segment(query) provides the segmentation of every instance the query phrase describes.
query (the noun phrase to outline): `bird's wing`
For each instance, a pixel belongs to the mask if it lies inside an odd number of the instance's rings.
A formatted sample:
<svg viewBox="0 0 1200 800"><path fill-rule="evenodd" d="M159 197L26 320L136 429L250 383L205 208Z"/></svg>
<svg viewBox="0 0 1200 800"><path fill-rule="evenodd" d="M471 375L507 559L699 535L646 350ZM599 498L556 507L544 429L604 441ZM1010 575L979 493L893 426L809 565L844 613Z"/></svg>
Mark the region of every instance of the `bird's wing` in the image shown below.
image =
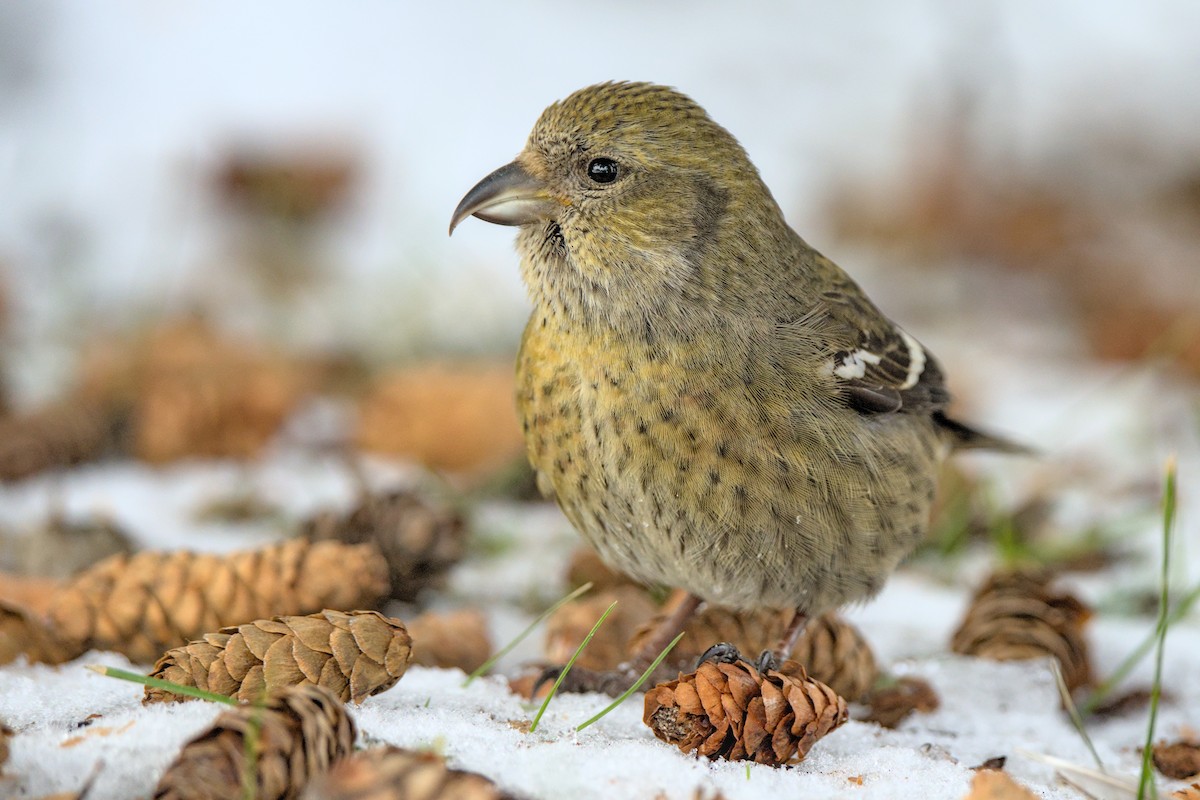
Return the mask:
<svg viewBox="0 0 1200 800"><path fill-rule="evenodd" d="M848 405L864 413L902 413L930 414L943 410L951 400L941 368L935 358L914 338L882 314L847 276L824 286L817 312L824 319L832 357L831 367L835 383L843 392Z"/></svg>

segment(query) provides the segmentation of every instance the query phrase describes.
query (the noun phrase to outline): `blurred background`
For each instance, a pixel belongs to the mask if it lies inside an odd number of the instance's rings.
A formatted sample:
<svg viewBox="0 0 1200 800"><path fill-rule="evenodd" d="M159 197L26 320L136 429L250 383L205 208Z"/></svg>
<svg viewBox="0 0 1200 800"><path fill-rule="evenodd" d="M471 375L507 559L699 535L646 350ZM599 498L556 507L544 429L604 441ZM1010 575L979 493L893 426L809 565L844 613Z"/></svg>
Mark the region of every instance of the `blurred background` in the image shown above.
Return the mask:
<svg viewBox="0 0 1200 800"><path fill-rule="evenodd" d="M581 86L607 79L646 79L681 87L742 140L797 230L861 281L880 305L942 357L966 417L1087 460L1087 446L1147 436L1112 422L1145 402L1169 404L1135 415L1153 428L1152 446L1129 468L1154 485L1161 453L1197 433L1193 384L1200 365L1200 7L1189 1L756 3L678 2L575 5L539 0L500 3L115 2L102 5L48 0L0 6L0 404L9 414L1 475L12 478L117 452L159 463L195 456L253 457L279 435L356 444L452 473L480 474L520 456L511 398L511 364L527 308L509 230L472 221L447 238L449 213L475 181L516 154L542 108ZM1117 390L1152 364L1154 381Z"/></svg>

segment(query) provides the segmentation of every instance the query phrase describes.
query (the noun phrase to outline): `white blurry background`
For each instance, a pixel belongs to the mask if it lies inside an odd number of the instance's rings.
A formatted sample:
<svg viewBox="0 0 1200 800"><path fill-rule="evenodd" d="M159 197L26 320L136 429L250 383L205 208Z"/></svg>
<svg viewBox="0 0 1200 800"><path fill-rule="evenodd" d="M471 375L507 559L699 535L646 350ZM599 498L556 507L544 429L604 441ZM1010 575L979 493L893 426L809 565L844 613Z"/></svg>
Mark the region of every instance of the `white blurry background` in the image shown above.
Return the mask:
<svg viewBox="0 0 1200 800"><path fill-rule="evenodd" d="M10 326L6 360L15 399L26 404L54 393L69 379L78 345L101 330L126 328L166 313L195 309L307 348L350 347L384 360L427 350L507 350L518 336L525 304L507 229L468 223L448 240L446 222L459 197L479 178L515 155L541 108L578 87L606 79L645 79L675 85L693 96L744 143L798 231L837 258L824 208L829 193L850 182L895 195L914 149L969 97L966 134L982 160L1099 194L1125 193L1178 168L1180 153L1200 161L1200 5L1184 0L1149 2L754 2L565 3L554 0L512 0L503 3L307 2L45 2L0 5L0 279L8 283ZM244 212L220 199L216 178L230 157L246 155L332 154L350 167L344 193L307 227L296 248L307 265L286 293L268 292L247 277Z"/></svg>

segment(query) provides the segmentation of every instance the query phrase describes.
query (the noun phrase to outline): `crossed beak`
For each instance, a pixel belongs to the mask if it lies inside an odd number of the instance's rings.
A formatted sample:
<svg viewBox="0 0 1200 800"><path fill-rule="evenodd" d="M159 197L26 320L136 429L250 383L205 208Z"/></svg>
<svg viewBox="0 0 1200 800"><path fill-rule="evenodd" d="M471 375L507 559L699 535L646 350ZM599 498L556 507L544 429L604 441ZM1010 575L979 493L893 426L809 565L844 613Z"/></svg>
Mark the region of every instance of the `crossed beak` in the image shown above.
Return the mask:
<svg viewBox="0 0 1200 800"><path fill-rule="evenodd" d="M491 173L476 184L462 199L453 213L449 228L451 234L461 221L472 215L485 221L501 225L518 226L552 219L561 204L550 195L544 183L530 174L518 161L513 161Z"/></svg>

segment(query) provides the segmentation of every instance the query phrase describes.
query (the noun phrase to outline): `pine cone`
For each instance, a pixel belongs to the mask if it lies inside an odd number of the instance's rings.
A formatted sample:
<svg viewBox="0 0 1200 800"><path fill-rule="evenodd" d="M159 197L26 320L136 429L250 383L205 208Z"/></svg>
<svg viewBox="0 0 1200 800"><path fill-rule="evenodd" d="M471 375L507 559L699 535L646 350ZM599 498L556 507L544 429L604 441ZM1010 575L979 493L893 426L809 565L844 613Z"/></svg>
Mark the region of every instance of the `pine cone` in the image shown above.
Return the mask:
<svg viewBox="0 0 1200 800"><path fill-rule="evenodd" d="M190 456L249 457L257 454L275 434L299 399L306 379L301 370L278 354L265 352L246 342L227 338L200 320L185 320L156 330L133 368L137 382L134 413L136 453L145 460L157 463Z"/></svg>
<svg viewBox="0 0 1200 800"><path fill-rule="evenodd" d="M257 800L278 800L297 797L313 777L326 771L332 763L352 753L356 732L355 725L342 704L330 691L319 686L305 685L292 687L269 697L264 705L242 705L221 714L210 728L188 743L158 783L154 796L158 800L226 800L243 796L242 783L246 770L247 740L256 745L253 771L256 781L254 796Z"/></svg>
<svg viewBox="0 0 1200 800"><path fill-rule="evenodd" d="M23 654L32 662L58 664L71 660L83 654L86 648L74 642L65 641L43 620L17 604L0 601L0 665L10 663Z"/></svg>
<svg viewBox="0 0 1200 800"><path fill-rule="evenodd" d="M452 612L426 612L411 620L407 625L413 640L413 663L426 667L457 668L469 673L484 663L491 655L493 648L483 613L477 609L465 609Z"/></svg>
<svg viewBox="0 0 1200 800"><path fill-rule="evenodd" d="M608 566L594 549L588 546L580 546L573 552L567 568L566 579L568 586L573 589L588 583L592 583L592 591L597 592L622 586L631 586L645 591L641 585L628 576Z"/></svg>
<svg viewBox="0 0 1200 800"><path fill-rule="evenodd" d="M1200 743L1182 740L1172 743L1161 742L1153 746L1152 759L1155 767L1159 773L1174 780L1181 780L1200 775Z"/></svg>
<svg viewBox="0 0 1200 800"><path fill-rule="evenodd" d="M1200 800L1200 783L1193 783L1191 786L1180 789L1174 792L1170 796L1170 800Z"/></svg>
<svg viewBox="0 0 1200 800"><path fill-rule="evenodd" d="M544 650L546 658L553 664L564 664L572 655L606 609L616 600L617 605L577 660L575 665L585 669L600 670L612 669L630 657L627 643L656 611L656 607L643 589L626 584L572 602L560 608L547 620Z"/></svg>
<svg viewBox="0 0 1200 800"><path fill-rule="evenodd" d="M804 665L808 676L828 685L848 701L856 702L870 689L879 674L872 650L859 629L833 611L809 620L789 658ZM677 670L689 669L711 645L721 642L731 643L742 653L755 655L775 646L791 619L793 612L764 609L741 612L718 606L709 606L688 621L684 637L668 656L668 662ZM629 641L628 652L635 652L665 616L660 614L643 625Z"/></svg>
<svg viewBox="0 0 1200 800"><path fill-rule="evenodd" d="M996 573L978 589L963 621L953 636L951 647L954 652L1002 661L1052 657L1059 662L1067 688L1072 691L1092 682L1089 652L1083 629L1092 612L1073 595L1049 592L1050 575L1035 571L1006 573Z"/></svg>
<svg viewBox="0 0 1200 800"><path fill-rule="evenodd" d="M914 712L929 713L940 707L940 698L930 684L921 678L913 676L904 676L871 692L866 697L866 702L870 708L870 713L864 720L875 722L886 728L894 729Z"/></svg>
<svg viewBox="0 0 1200 800"><path fill-rule="evenodd" d="M275 693L291 685L317 684L331 691L343 702L350 700L358 704L367 697L389 689L403 676L412 658L412 640L403 624L374 611L343 612L328 610L313 615L276 617L227 628L167 652L155 665L152 676L251 702L267 692ZM182 701L189 697L146 686L143 703Z"/></svg>
<svg viewBox="0 0 1200 800"><path fill-rule="evenodd" d="M461 800L511 800L512 796L498 789L493 782L481 775L449 768L442 757L434 753L412 751L390 746L384 746L358 752L338 762L327 774L311 782L301 800Z"/></svg>
<svg viewBox="0 0 1200 800"><path fill-rule="evenodd" d="M462 516L453 509L437 505L411 490L400 489L384 493L369 495L347 515L343 516L328 512L317 514L303 525L302 534L315 540L335 540L351 544L371 542L380 548L388 564L393 598L407 602L415 599L420 590L439 581L447 570L461 559L465 551L466 527Z"/></svg>
<svg viewBox="0 0 1200 800"><path fill-rule="evenodd" d="M96 460L119 450L126 414L108 404L81 396L47 406L37 411L0 419L0 480L16 480L48 469L59 468Z"/></svg>
<svg viewBox="0 0 1200 800"><path fill-rule="evenodd" d="M62 637L88 648L117 651L136 661L151 662L164 651L212 631L277 614L310 614L325 608L368 608L375 604L387 591L386 566L376 546L297 540L226 555L147 551L128 556L114 556L77 575L61 592L48 615Z"/></svg>
<svg viewBox="0 0 1200 800"><path fill-rule="evenodd" d="M802 760L817 740L848 720L847 703L823 683L804 677L803 667L788 665L788 674L771 670L764 676L746 662L724 663L705 662L694 672L655 687L645 695L643 720L659 738L686 752L695 751L712 759L749 760L765 764L778 765Z"/></svg>

